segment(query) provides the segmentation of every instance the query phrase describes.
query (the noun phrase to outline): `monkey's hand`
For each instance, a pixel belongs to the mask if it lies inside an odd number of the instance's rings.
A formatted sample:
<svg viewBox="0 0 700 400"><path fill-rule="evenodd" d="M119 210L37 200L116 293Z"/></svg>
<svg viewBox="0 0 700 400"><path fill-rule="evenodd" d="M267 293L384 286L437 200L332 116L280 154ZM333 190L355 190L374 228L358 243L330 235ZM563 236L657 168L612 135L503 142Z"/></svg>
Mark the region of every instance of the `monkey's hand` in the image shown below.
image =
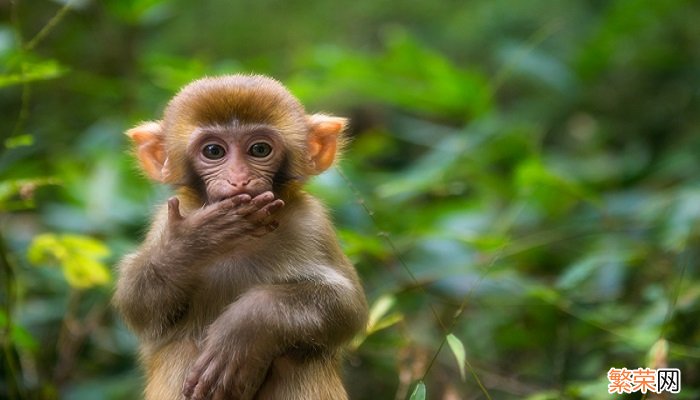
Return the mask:
<svg viewBox="0 0 700 400"><path fill-rule="evenodd" d="M185 217L180 214L178 197L168 199L168 225L166 231L166 240L182 245L192 250L211 251L229 243L233 240L247 236L260 237L276 229L278 223L274 218L273 214L284 206L284 201L275 198L273 193L268 191L253 198L246 194L241 194L203 207L194 211Z"/></svg>
<svg viewBox="0 0 700 400"><path fill-rule="evenodd" d="M183 387L183 393L188 400L252 400L258 391L278 350L271 330L241 329L241 321L235 314L231 307L209 327L206 340L199 356L186 378Z"/></svg>

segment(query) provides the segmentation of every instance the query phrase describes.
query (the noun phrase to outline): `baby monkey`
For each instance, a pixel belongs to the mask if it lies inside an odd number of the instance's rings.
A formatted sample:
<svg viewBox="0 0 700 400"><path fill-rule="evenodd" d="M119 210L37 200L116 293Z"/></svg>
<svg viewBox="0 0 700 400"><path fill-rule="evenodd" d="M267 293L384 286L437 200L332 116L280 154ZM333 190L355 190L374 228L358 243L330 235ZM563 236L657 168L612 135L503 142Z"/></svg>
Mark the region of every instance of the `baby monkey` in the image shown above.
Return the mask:
<svg viewBox="0 0 700 400"><path fill-rule="evenodd" d="M120 262L114 304L141 342L141 360L147 375L145 394L146 400L211 399L339 400L348 398L340 378L339 357L343 345L366 326L367 305L356 271L340 249L332 224L322 204L301 189L305 180L331 167L341 144L346 119L319 114L307 115L302 105L277 80L257 75L234 75L199 79L183 88L168 104L160 121L144 123L128 131L141 167L149 178L174 187L177 193L158 210L142 246Z"/></svg>

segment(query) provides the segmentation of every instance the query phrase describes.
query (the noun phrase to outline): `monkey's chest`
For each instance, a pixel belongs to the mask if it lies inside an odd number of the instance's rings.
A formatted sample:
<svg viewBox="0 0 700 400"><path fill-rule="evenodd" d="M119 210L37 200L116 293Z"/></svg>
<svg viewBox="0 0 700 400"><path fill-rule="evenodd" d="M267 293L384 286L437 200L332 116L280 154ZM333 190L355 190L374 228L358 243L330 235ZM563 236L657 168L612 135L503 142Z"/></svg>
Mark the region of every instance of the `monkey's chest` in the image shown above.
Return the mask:
<svg viewBox="0 0 700 400"><path fill-rule="evenodd" d="M269 283L265 276L270 274L263 271L270 271L273 266L259 259L252 257L240 257L232 256L223 259L206 267L200 277L200 283L196 288L190 301L190 307L193 315L205 316L205 320L200 322L207 324L212 322L221 312L225 308L234 302L245 292L256 286Z"/></svg>

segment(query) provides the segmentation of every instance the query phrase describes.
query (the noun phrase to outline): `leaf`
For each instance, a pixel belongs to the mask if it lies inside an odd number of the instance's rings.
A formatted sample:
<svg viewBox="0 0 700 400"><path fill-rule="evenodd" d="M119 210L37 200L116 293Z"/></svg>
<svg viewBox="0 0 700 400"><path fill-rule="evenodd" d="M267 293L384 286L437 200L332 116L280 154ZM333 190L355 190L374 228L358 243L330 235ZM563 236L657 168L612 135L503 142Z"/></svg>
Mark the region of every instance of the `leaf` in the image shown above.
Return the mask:
<svg viewBox="0 0 700 400"><path fill-rule="evenodd" d="M14 149L14 148L30 146L34 144L34 137L29 134L22 134L24 135L19 135L8 138L5 140L4 144L7 149Z"/></svg>
<svg viewBox="0 0 700 400"><path fill-rule="evenodd" d="M68 69L57 62L52 60L30 63L26 63L22 65L23 72L17 73L0 75L0 88L15 85L26 83L39 80L47 80L57 78L67 73Z"/></svg>
<svg viewBox="0 0 700 400"><path fill-rule="evenodd" d="M104 285L111 281L111 275L108 267L99 260L110 255L109 248L102 242L93 238L73 234L57 235L48 233L36 236L28 248L27 255L29 261L34 265L55 263L60 265L65 278L72 287L81 288L87 288Z"/></svg>
<svg viewBox="0 0 700 400"><path fill-rule="evenodd" d="M152 78L155 85L168 90L176 90L195 79L202 76L208 72L208 65L201 60L196 58L177 57L170 55L166 55L159 53L153 53L144 58L145 68Z"/></svg>
<svg viewBox="0 0 700 400"><path fill-rule="evenodd" d="M105 3L112 14L131 24L145 24L158 22L169 15L169 5L167 0L122 0L118 1L110 1Z"/></svg>
<svg viewBox="0 0 700 400"><path fill-rule="evenodd" d="M668 364L669 345L667 340L661 337L650 349L647 355L647 359L646 366L652 368L660 368Z"/></svg>
<svg viewBox="0 0 700 400"><path fill-rule="evenodd" d="M373 329L381 318L393 307L396 302L396 298L392 295L386 294L379 297L370 308L368 320L368 332L373 330Z"/></svg>
<svg viewBox="0 0 700 400"><path fill-rule="evenodd" d="M10 330L10 340L14 343L20 348L32 351L38 349L38 343L30 333L23 327L15 323L13 323ZM6 329L9 321L8 320L6 312L0 309L0 329Z"/></svg>
<svg viewBox="0 0 700 400"><path fill-rule="evenodd" d="M399 313L392 313L381 319L373 326L371 330L368 330L368 334L374 333L387 328L403 320L404 318L403 314Z"/></svg>
<svg viewBox="0 0 700 400"><path fill-rule="evenodd" d="M401 195L414 195L425 192L436 185L436 182L442 182L446 173L454 166L467 151L470 143L465 136L451 136L440 141L427 153L415 161L410 168L405 171L402 175L389 182L384 183L377 188L377 192L380 197L385 198Z"/></svg>
<svg viewBox="0 0 700 400"><path fill-rule="evenodd" d="M562 298L562 294L558 291L548 286L541 285L537 285L533 284L527 291L528 296L539 300L549 304L558 304Z"/></svg>
<svg viewBox="0 0 700 400"><path fill-rule="evenodd" d="M29 262L36 265L48 263L56 261L63 256L62 251L64 250L55 234L40 234L35 237L31 243L27 251L27 255Z"/></svg>
<svg viewBox="0 0 700 400"><path fill-rule="evenodd" d="M461 68L444 55L420 43L404 29L388 29L383 37L385 48L382 54L374 55L346 50L340 47L322 46L303 58L303 68L318 72L306 79L299 79L291 85L293 92L304 100L318 99L332 96L332 88L347 88L348 92L371 100L384 102L428 115L450 115L458 120L483 115L492 108L492 88L486 76L478 70ZM324 81L334 82L328 86Z"/></svg>
<svg viewBox="0 0 700 400"><path fill-rule="evenodd" d="M465 368L466 360L466 355L465 348L461 340L452 334L448 334L446 338L447 342L449 346L456 358L462 380L465 381L466 379L466 372Z"/></svg>
<svg viewBox="0 0 700 400"><path fill-rule="evenodd" d="M575 263L564 271L558 278L555 284L556 288L568 290L576 290L600 268L602 268L606 263L607 259L596 254L596 255L587 257L580 261Z"/></svg>
<svg viewBox="0 0 700 400"><path fill-rule="evenodd" d="M109 271L104 264L91 258L79 254L75 254L63 262L63 272L68 282L72 287L81 288L86 288L103 285L109 282L111 278Z"/></svg>
<svg viewBox="0 0 700 400"><path fill-rule="evenodd" d="M379 297L370 308L367 327L366 331L356 336L352 341L350 346L353 350L359 348L369 335L391 326L404 319L403 314L397 312L386 315L389 310L393 307L396 302L396 298L392 295L386 294Z"/></svg>
<svg viewBox="0 0 700 400"><path fill-rule="evenodd" d="M385 251L381 239L377 236L371 236L362 234L346 229L338 229L338 236L341 242L345 254L351 257L357 255L367 255L377 257L381 257ZM324 200L328 198L323 194Z"/></svg>
<svg viewBox="0 0 700 400"><path fill-rule="evenodd" d="M499 55L505 65L509 65L515 74L536 80L563 93L573 90L575 82L570 69L560 60L546 52L532 47L532 43L524 42L520 43L507 43L499 50Z"/></svg>
<svg viewBox="0 0 700 400"><path fill-rule="evenodd" d="M63 244L71 251L80 252L94 257L95 258L100 258L107 257L110 253L109 248L102 242L90 237L79 235L65 234L61 236Z"/></svg>
<svg viewBox="0 0 700 400"><path fill-rule="evenodd" d="M551 166L546 165L539 157L533 157L523 161L517 168L514 175L514 183L520 195L551 217L563 215L568 211L579 201L586 201L596 205L600 200L577 182L562 175Z"/></svg>
<svg viewBox="0 0 700 400"><path fill-rule="evenodd" d="M20 349L24 349L28 350L33 351L37 350L39 346L37 340L23 327L14 323L11 330L11 339Z"/></svg>
<svg viewBox="0 0 700 400"><path fill-rule="evenodd" d="M426 389L425 385L423 381L419 381L410 397L410 400L425 400L426 398Z"/></svg>
<svg viewBox="0 0 700 400"><path fill-rule="evenodd" d="M393 179L378 186L375 192L382 198L390 198L396 196L407 197L421 195L433 191L439 186L451 182L450 172L463 168L466 160L477 158L483 151L482 147L499 132L499 125L490 118L482 118L471 123L465 129L457 131L447 131L442 138L435 137L436 125L425 126L425 133L429 133L429 142L419 142L416 138L403 134L405 139L426 145L429 150Z"/></svg>

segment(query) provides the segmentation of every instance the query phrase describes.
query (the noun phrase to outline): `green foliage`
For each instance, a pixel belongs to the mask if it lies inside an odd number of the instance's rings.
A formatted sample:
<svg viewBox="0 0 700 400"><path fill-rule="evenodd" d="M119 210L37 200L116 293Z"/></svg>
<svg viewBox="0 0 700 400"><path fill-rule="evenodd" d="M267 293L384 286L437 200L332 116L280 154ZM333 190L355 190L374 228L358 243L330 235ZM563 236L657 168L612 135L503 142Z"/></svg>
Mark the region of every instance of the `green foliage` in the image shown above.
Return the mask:
<svg viewBox="0 0 700 400"><path fill-rule="evenodd" d="M425 400L426 398L426 389L425 384L421 381L419 382L418 382L413 392L410 397L410 400Z"/></svg>
<svg viewBox="0 0 700 400"><path fill-rule="evenodd" d="M0 340L0 398L130 399L139 396L136 340L109 307L115 262L139 243L154 207L170 193L147 182L137 171L122 132L138 122L157 118L168 98L184 84L203 75L242 72L268 73L285 82L310 110L349 115L351 142L339 167L312 180L307 188L326 202L337 225L339 240L361 275L371 304L368 331L353 341L346 365L346 382L353 399L432 398L553 399L608 399L606 371L611 367L680 367L683 385L679 400L699 397L700 286L696 261L700 255L700 101L699 4L688 1L551 1L385 2L263 1L245 4L228 0L22 1L0 8L0 85L1 144L0 159Z"/></svg>
<svg viewBox="0 0 700 400"><path fill-rule="evenodd" d="M301 67L304 72L299 79L291 81L290 86L301 99L315 99L332 96L340 91L352 94L356 98L382 102L429 115L440 115L462 119L480 115L490 108L491 92L485 75L472 70L460 69L444 56L421 45L404 30L393 29L386 33L384 52L379 56L367 55L332 46L322 47L302 58Z"/></svg>
<svg viewBox="0 0 700 400"><path fill-rule="evenodd" d="M38 347L38 343L37 342L26 329L17 324L10 324L5 311L0 311L0 329L5 331L9 330L9 338L18 348L29 351L36 351Z"/></svg>
<svg viewBox="0 0 700 400"><path fill-rule="evenodd" d="M466 379L466 353L465 348L462 342L457 337L452 334L448 334L446 338L447 343L450 349L456 358L461 378L464 380Z"/></svg>
<svg viewBox="0 0 700 400"><path fill-rule="evenodd" d="M388 313L395 305L397 300L395 296L387 294L379 297L370 308L366 332L355 337L351 347L357 349L367 337L377 332L390 327L402 321L404 317L400 312Z"/></svg>
<svg viewBox="0 0 700 400"><path fill-rule="evenodd" d="M6 139L4 144L6 148L11 149L26 146L30 146L34 144L34 140L33 136L26 134L20 135Z"/></svg>
<svg viewBox="0 0 700 400"><path fill-rule="evenodd" d="M29 262L36 265L51 263L58 263L61 267L65 278L72 287L79 288L88 288L108 284L111 280L111 275L107 266L99 260L109 256L110 251L103 242L89 237L67 234L62 235L42 234L35 237L29 246L27 256Z"/></svg>
<svg viewBox="0 0 700 400"><path fill-rule="evenodd" d="M39 80L45 80L54 79L66 74L68 72L67 69L59 64L54 60L47 60L49 61L33 62L29 62L21 64L21 72L5 74L0 74L0 88L8 86L32 82Z"/></svg>

